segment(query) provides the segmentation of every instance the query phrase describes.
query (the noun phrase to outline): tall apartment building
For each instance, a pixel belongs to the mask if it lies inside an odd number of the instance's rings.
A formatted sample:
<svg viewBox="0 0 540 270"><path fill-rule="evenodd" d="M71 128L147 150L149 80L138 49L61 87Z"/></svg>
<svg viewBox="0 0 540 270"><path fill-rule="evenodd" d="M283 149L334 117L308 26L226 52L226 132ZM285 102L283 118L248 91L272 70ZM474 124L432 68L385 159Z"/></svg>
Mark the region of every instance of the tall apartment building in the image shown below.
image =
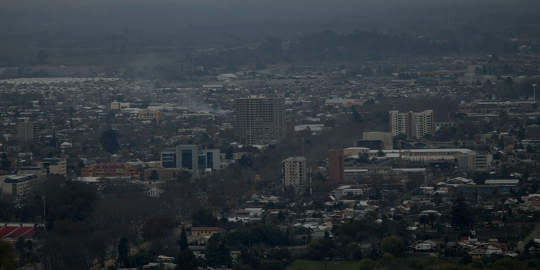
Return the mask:
<svg viewBox="0 0 540 270"><path fill-rule="evenodd" d="M309 172L307 166L306 157L290 157L282 161L282 182L284 188L290 187L294 188L295 192L299 193L304 192L308 190L310 186L310 177Z"/></svg>
<svg viewBox="0 0 540 270"><path fill-rule="evenodd" d="M17 123L17 138L20 142L29 143L33 141L36 138L37 134L37 125L35 125L35 123L31 121L27 118L26 118L21 122Z"/></svg>
<svg viewBox="0 0 540 270"><path fill-rule="evenodd" d="M285 122L284 98L264 97L252 96L247 98L240 98L235 100L234 111L235 109L235 129L242 144L252 145L259 144L267 144L284 137L286 129Z"/></svg>
<svg viewBox="0 0 540 270"><path fill-rule="evenodd" d="M432 110L426 110L422 112L408 112L404 113L394 110L389 112L389 122L390 130L393 136L405 135L409 138L421 138L427 135L434 135L434 119Z"/></svg>
<svg viewBox="0 0 540 270"><path fill-rule="evenodd" d="M332 182L340 182L344 181L344 153L343 149L333 149L328 151L328 168L329 180Z"/></svg>

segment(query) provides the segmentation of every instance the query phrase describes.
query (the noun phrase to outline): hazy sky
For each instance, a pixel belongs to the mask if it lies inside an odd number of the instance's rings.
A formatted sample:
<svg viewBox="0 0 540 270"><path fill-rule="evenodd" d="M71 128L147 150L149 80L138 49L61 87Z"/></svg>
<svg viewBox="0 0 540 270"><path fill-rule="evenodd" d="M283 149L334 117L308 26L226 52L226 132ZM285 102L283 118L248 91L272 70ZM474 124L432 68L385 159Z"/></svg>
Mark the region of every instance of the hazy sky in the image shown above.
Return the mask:
<svg viewBox="0 0 540 270"><path fill-rule="evenodd" d="M250 32L263 35L270 34L291 33L329 28L347 31L358 28L378 28L389 29L401 27L406 30L414 31L431 23L434 18L443 23L465 22L477 17L487 23L494 17L499 18L493 23L502 23L509 14L534 13L528 16L540 15L540 1L536 0L1 0L0 19L0 31L11 35L18 34L67 32L78 35L121 32L126 29L140 31L149 34L169 35L185 31L214 32L223 32L239 34Z"/></svg>

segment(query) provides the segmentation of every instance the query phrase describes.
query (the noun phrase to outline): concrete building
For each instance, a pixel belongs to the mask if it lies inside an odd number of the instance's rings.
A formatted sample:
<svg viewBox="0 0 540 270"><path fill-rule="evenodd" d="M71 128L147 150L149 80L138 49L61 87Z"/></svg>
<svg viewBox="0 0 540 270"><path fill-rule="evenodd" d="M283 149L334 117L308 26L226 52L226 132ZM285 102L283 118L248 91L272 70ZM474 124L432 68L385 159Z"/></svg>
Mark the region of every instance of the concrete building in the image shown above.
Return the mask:
<svg viewBox="0 0 540 270"><path fill-rule="evenodd" d="M391 134L394 136L404 135L408 138L421 138L427 135L434 135L434 118L432 110L428 110L421 112L412 112L402 113L398 111L394 110L389 112L389 123Z"/></svg>
<svg viewBox="0 0 540 270"><path fill-rule="evenodd" d="M136 166L126 163L99 163L86 166L81 170L81 176L84 177L131 177L140 178L140 172Z"/></svg>
<svg viewBox="0 0 540 270"><path fill-rule="evenodd" d="M30 143L37 138L37 125L33 122L28 119L29 118L24 118L22 122L18 122L16 127L17 131L17 139L21 142L26 143Z"/></svg>
<svg viewBox="0 0 540 270"><path fill-rule="evenodd" d="M459 157L458 163L460 168L465 170L476 171L487 171L491 169L491 164L493 160L493 156L491 154L483 153L478 153L473 151Z"/></svg>
<svg viewBox="0 0 540 270"><path fill-rule="evenodd" d="M161 167L164 168L178 168L177 165L177 156L176 152L161 152Z"/></svg>
<svg viewBox="0 0 540 270"><path fill-rule="evenodd" d="M344 150L342 149L333 149L328 151L328 166L329 180L332 182L342 182L344 179Z"/></svg>
<svg viewBox="0 0 540 270"><path fill-rule="evenodd" d="M401 113L398 111L389 111L389 116L390 132L391 132L393 136L397 136L402 135L408 136L409 132L409 113Z"/></svg>
<svg viewBox="0 0 540 270"><path fill-rule="evenodd" d="M220 169L222 168L221 157L221 153L219 149L204 149L199 151L198 160L198 168L208 170L206 169L215 170Z"/></svg>
<svg viewBox="0 0 540 270"><path fill-rule="evenodd" d="M310 177L307 166L306 157L290 157L282 161L282 183L284 188L292 187L298 193L304 192L309 189L310 185Z"/></svg>
<svg viewBox="0 0 540 270"><path fill-rule="evenodd" d="M221 153L219 149L200 149L200 147L196 145L178 145L175 151L167 151L161 153L161 168L175 168L193 171L194 170L218 170L222 168Z"/></svg>
<svg viewBox="0 0 540 270"><path fill-rule="evenodd" d="M195 170L199 167L197 167L198 163L198 155L199 147L196 145L178 145L176 148L176 164L177 162L176 168L180 168L188 170Z"/></svg>
<svg viewBox="0 0 540 270"><path fill-rule="evenodd" d="M157 121L161 121L162 119L162 113L159 111L157 110L146 109L139 111L137 114L137 119L144 121L150 121L154 120Z"/></svg>
<svg viewBox="0 0 540 270"><path fill-rule="evenodd" d="M286 131L284 102L284 98L274 98L253 96L246 98L240 98L235 100L234 108L235 112L235 128L239 139L242 144L250 145L265 144L278 140L284 136Z"/></svg>
<svg viewBox="0 0 540 270"><path fill-rule="evenodd" d="M377 150L372 150L361 147L350 147L343 150L347 158L357 158L359 154L363 153L368 155L369 158L399 159L400 158L406 161L418 163L447 162L453 162L458 163L460 158L469 155L476 154L473 150L461 148L430 149L415 149L393 150L383 150L382 154Z"/></svg>
<svg viewBox="0 0 540 270"><path fill-rule="evenodd" d="M13 198L16 204L19 204L24 201L31 192L39 176L32 174L26 174L24 175L14 175L2 176L0 183L2 194L10 196Z"/></svg>
<svg viewBox="0 0 540 270"><path fill-rule="evenodd" d="M42 168L44 176L45 175L60 175L67 176L67 164L66 159L54 158L46 158L41 161L40 166Z"/></svg>
<svg viewBox="0 0 540 270"><path fill-rule="evenodd" d="M391 132L363 132L363 136L362 139L368 141L381 141L384 150L392 150L393 148L393 136Z"/></svg>

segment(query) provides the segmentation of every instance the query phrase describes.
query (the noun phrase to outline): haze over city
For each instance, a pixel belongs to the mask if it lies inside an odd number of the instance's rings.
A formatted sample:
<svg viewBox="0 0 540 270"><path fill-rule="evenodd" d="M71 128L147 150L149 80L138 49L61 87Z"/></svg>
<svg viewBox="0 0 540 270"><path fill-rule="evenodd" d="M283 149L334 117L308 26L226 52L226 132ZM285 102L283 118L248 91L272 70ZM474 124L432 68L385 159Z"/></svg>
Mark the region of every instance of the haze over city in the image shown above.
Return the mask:
<svg viewBox="0 0 540 270"><path fill-rule="evenodd" d="M351 269L540 269L540 112L537 93L540 82L540 1L531 0L331 0L2 0L0 16L0 270L125 269L284 269L288 270Z"/></svg>

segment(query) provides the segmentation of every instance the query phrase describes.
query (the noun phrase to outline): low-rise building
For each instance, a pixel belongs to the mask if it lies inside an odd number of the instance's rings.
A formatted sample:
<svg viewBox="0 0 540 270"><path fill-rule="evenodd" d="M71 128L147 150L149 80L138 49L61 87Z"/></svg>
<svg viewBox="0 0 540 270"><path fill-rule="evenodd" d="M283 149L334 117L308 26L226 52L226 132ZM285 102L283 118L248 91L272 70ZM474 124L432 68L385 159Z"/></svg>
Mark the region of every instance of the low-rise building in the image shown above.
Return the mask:
<svg viewBox="0 0 540 270"><path fill-rule="evenodd" d="M95 164L89 165L82 168L81 175L83 177L134 177L139 178L140 174L139 170L134 166L130 164L124 163L99 163Z"/></svg>

